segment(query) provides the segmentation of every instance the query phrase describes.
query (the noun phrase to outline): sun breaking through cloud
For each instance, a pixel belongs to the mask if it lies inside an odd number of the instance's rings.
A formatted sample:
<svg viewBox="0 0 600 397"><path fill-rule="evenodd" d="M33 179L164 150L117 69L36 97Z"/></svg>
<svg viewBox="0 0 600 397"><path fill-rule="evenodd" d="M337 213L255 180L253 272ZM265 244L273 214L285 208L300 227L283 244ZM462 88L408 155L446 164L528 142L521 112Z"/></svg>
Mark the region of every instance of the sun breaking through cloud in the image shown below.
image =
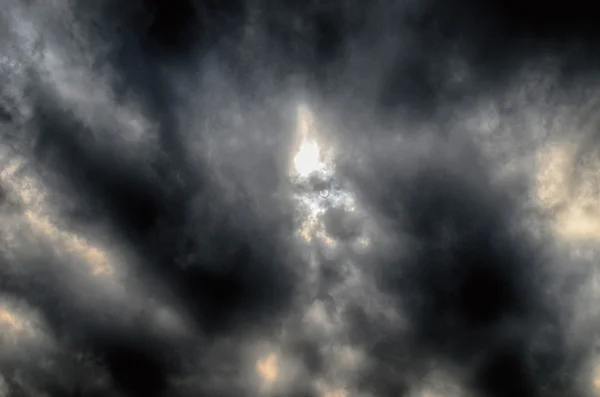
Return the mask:
<svg viewBox="0 0 600 397"><path fill-rule="evenodd" d="M448 397L581 396L596 395L599 328L600 161L598 51L599 26L594 10L578 0L566 7L530 0L518 2L454 0L301 2L161 0L118 2L4 0L0 13L0 340L0 395L161 397L262 395L336 397L440 396Z"/></svg>

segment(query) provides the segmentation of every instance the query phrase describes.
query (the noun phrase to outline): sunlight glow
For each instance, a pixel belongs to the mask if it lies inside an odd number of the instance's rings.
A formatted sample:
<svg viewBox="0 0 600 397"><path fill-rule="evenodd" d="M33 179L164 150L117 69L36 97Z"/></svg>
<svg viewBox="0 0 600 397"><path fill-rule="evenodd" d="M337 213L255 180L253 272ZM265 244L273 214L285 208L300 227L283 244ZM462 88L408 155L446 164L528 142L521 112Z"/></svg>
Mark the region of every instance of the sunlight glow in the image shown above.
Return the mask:
<svg viewBox="0 0 600 397"><path fill-rule="evenodd" d="M45 191L45 186L33 175L28 175L24 167L24 160L13 160L7 166L0 170L0 185L8 192L9 200L21 207L20 217L35 236L46 244L62 259L76 259L83 268L69 267L69 271L82 272L87 276L91 276L94 283L99 282L105 296L118 301L117 305L124 305L125 294L134 292L126 286L120 278L121 253L108 251L98 244L93 243L83 236L73 232L61 225L51 202ZM155 303L152 310L146 314L151 315L148 320L163 331L180 333L185 328L183 319L179 318L174 309ZM0 312L0 322L16 324L6 312ZM140 300L128 298L126 303L136 306L147 304ZM72 263L68 260L60 263Z"/></svg>
<svg viewBox="0 0 600 397"><path fill-rule="evenodd" d="M17 312L3 304L0 304L0 328L2 336L10 336L15 337L16 335L33 337L36 333L33 327L26 318L16 313Z"/></svg>
<svg viewBox="0 0 600 397"><path fill-rule="evenodd" d="M560 145L553 145L539 153L538 158L535 193L537 202L540 207L552 216L552 227L556 236L569 241L579 241L600 240L600 196L594 191L600 172L600 163L584 164L582 169L576 169L575 160L576 146L572 144L562 144ZM575 182L573 176L576 172L580 180Z"/></svg>
<svg viewBox="0 0 600 397"><path fill-rule="evenodd" d="M271 354L266 357L258 361L256 365L256 369L258 373L266 383L272 383L276 381L278 377L278 365L279 357L275 354Z"/></svg>
<svg viewBox="0 0 600 397"><path fill-rule="evenodd" d="M293 158L293 173L302 178L307 178L312 174L318 172L324 172L328 168L322 157L323 156L322 149L317 142L316 129L314 117L308 106L304 104L300 104L297 109L296 132L296 138L299 142L298 148Z"/></svg>
<svg viewBox="0 0 600 397"><path fill-rule="evenodd" d="M25 328L24 321L16 316L16 315L12 313L5 308L0 308L0 323L4 325L9 326L12 330L19 331L23 330Z"/></svg>
<svg viewBox="0 0 600 397"><path fill-rule="evenodd" d="M546 210L550 210L562 204L569 199L569 191L568 187L569 177L569 172L573 159L575 149L569 145L552 145L538 153L537 159L536 190L536 198L539 205Z"/></svg>
<svg viewBox="0 0 600 397"><path fill-rule="evenodd" d="M341 209L349 213L357 211L356 199L352 193L340 187L336 179L334 150L323 143L323 135L320 130L324 126L319 124L308 104L300 103L297 107L297 114L295 134L297 145L291 157L291 169L289 175L292 181L300 189L293 193L295 203L302 214L296 234L306 243L316 243L328 248L335 248L339 245L337 239L326 231L322 216L330 209L334 208ZM357 251L364 251L371 245L368 236L359 236L354 244Z"/></svg>
<svg viewBox="0 0 600 397"><path fill-rule="evenodd" d="M346 390L342 389L331 389L333 390L329 390L323 391L322 396L325 397L348 397L348 393Z"/></svg>
<svg viewBox="0 0 600 397"><path fill-rule="evenodd" d="M592 387L597 391L595 392L600 392L600 365L596 364L595 364L592 371L592 381L591 379Z"/></svg>
<svg viewBox="0 0 600 397"><path fill-rule="evenodd" d="M49 212L42 186L32 178L16 176L16 172L22 167L22 161L17 160L12 162L0 172L0 183L9 189L12 194L16 195L17 200L26 206L25 217L30 227L37 233L56 244L60 245L69 253L84 259L90 266L91 273L95 276L107 276L114 274L114 268L109 261L106 253L100 249L91 245L83 238L75 234L60 229L51 221L49 217L42 214Z"/></svg>
<svg viewBox="0 0 600 397"><path fill-rule="evenodd" d="M301 177L306 177L322 168L320 160L320 150L316 141L305 139L302 143L294 159L295 169Z"/></svg>
<svg viewBox="0 0 600 397"><path fill-rule="evenodd" d="M321 397L348 397L349 395L348 391L344 388L334 387L327 382L322 379L316 380L315 387Z"/></svg>
<svg viewBox="0 0 600 397"><path fill-rule="evenodd" d="M114 269L110 263L105 252L87 243L87 241L78 235L58 229L48 218L36 214L31 211L26 211L25 216L31 226L35 231L54 243L62 245L65 251L83 259L90 264L93 276L105 276L114 274Z"/></svg>

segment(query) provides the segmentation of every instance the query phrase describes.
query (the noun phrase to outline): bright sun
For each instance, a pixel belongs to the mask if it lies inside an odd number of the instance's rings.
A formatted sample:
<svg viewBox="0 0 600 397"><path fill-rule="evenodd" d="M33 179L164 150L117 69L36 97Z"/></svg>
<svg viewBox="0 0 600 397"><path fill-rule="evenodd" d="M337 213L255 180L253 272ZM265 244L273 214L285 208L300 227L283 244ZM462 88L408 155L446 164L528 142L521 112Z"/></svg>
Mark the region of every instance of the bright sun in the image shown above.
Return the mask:
<svg viewBox="0 0 600 397"><path fill-rule="evenodd" d="M307 177L312 173L319 170L321 168L320 157L320 152L318 144L313 140L304 139L297 153L294 158L294 164L296 172L302 177Z"/></svg>

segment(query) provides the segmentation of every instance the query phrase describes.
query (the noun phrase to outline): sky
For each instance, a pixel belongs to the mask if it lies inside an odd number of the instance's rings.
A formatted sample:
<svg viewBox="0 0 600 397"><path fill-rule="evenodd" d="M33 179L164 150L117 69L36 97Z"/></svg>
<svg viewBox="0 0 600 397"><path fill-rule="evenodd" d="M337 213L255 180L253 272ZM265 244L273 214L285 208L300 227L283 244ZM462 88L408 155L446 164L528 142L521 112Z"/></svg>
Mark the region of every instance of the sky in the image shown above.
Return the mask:
<svg viewBox="0 0 600 397"><path fill-rule="evenodd" d="M0 396L213 397L592 397L600 395L600 136L600 54L596 8L581 0L553 5L537 0L371 0L291 0L130 0L3 0L0 17Z"/></svg>

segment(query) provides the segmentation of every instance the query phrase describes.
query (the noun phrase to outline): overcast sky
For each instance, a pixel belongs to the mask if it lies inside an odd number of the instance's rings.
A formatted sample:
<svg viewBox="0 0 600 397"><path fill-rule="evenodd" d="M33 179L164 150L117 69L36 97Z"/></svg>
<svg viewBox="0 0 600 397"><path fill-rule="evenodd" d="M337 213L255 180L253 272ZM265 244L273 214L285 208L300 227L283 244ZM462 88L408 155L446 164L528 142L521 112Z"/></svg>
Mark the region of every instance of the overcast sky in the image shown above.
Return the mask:
<svg viewBox="0 0 600 397"><path fill-rule="evenodd" d="M406 397L590 397L600 395L600 363L597 359L600 303L600 135L600 28L596 8L581 0L554 5L535 0L371 0L247 0L1 0L0 25L0 396Z"/></svg>

